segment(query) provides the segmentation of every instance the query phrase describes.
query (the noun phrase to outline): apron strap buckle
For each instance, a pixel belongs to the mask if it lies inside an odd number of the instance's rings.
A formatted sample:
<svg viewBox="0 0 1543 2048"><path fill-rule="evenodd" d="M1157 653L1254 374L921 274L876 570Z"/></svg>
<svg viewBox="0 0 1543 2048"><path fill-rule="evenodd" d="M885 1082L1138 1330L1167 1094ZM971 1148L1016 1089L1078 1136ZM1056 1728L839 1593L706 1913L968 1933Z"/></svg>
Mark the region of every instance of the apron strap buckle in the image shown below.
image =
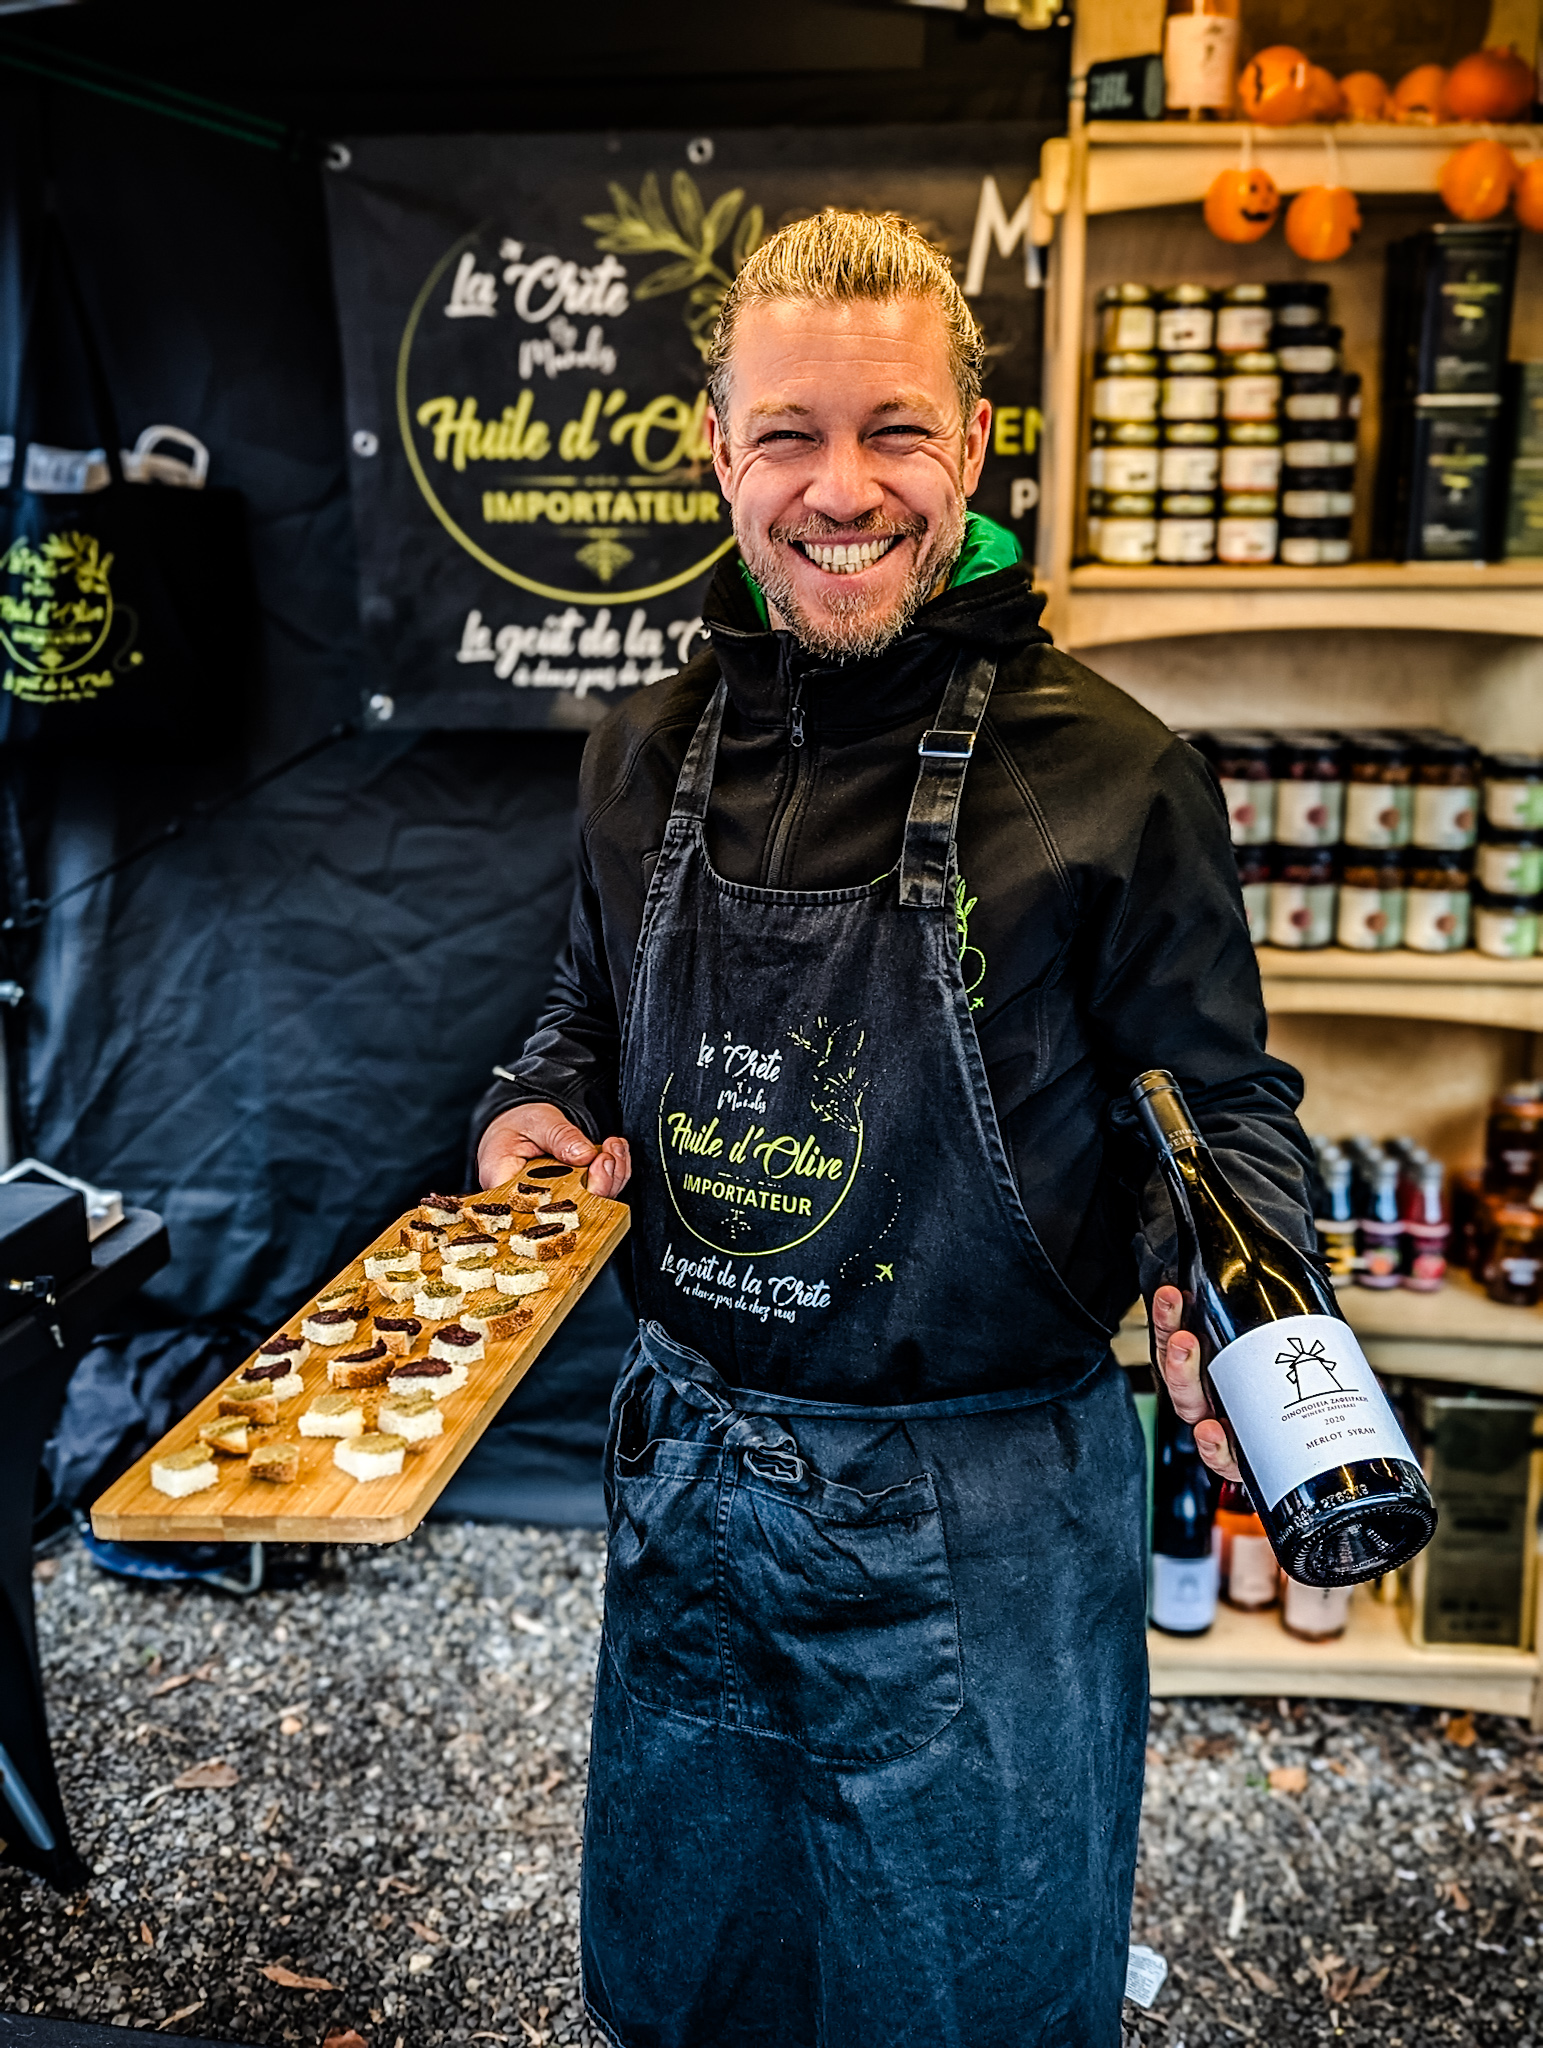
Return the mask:
<svg viewBox="0 0 1543 2048"><path fill-rule="evenodd" d="M957 817L965 777L995 677L995 661L960 653L944 692L936 725L923 733L918 746L919 769L905 828L899 875L899 895L901 908L935 908L942 905L951 861Z"/></svg>
<svg viewBox="0 0 1543 2048"><path fill-rule="evenodd" d="M924 733L918 745L918 753L921 757L969 761L971 757L976 736L974 731L957 731L934 728Z"/></svg>

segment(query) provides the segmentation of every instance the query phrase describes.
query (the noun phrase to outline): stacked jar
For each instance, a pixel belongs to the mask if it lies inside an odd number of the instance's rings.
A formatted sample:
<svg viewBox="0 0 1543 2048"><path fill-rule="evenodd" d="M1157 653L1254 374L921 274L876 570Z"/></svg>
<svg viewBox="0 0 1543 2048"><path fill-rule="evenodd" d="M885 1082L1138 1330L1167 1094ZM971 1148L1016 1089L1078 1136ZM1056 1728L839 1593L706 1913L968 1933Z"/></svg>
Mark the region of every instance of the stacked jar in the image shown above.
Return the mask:
<svg viewBox="0 0 1543 2048"><path fill-rule="evenodd" d="M1159 293L1156 310L1156 342L1160 368L1159 422L1161 435L1155 559L1170 564L1206 564L1216 559L1221 393L1219 358L1215 347L1216 293L1201 284L1179 284Z"/></svg>
<svg viewBox="0 0 1543 2048"><path fill-rule="evenodd" d="M1481 950L1497 958L1531 958L1539 949L1540 911L1543 907L1543 757L1530 753L1503 752L1486 755L1482 765L1482 818L1475 858L1474 920L1475 942Z"/></svg>
<svg viewBox="0 0 1543 2048"><path fill-rule="evenodd" d="M1160 466L1159 406L1161 385L1156 347L1157 311L1153 290L1139 283L1105 287L1096 300L1094 372L1091 397L1092 435L1087 462L1089 551L1100 561L1127 566L1148 565L1157 559L1157 506Z"/></svg>
<svg viewBox="0 0 1543 2048"><path fill-rule="evenodd" d="M1292 566L1318 566L1346 562L1350 556L1350 524L1353 513L1357 423L1360 411L1360 378L1342 369L1342 330L1329 322L1329 286L1323 283L1298 282L1269 286L1273 317L1272 344L1281 369L1282 492L1278 560Z"/></svg>
<svg viewBox="0 0 1543 2048"><path fill-rule="evenodd" d="M1493 822L1486 823L1492 901L1482 901L1482 917L1470 918L1470 888L1479 805L1478 751L1459 737L1433 732L1372 730L1343 732L1216 731L1192 736L1217 775L1226 802L1244 908L1253 942L1301 950L1337 944L1351 950L1459 951L1473 943L1498 957L1519 957L1543 921L1543 757L1491 756L1485 789L1493 788ZM1524 884L1534 881L1539 893L1526 897Z"/></svg>
<svg viewBox="0 0 1543 2048"><path fill-rule="evenodd" d="M1271 345L1274 311L1265 284L1242 284L1221 293L1216 320L1217 351L1221 365L1222 446L1220 456L1220 496L1216 557L1226 564L1241 565L1272 562L1276 557L1281 463L1280 411L1282 384L1279 363Z"/></svg>

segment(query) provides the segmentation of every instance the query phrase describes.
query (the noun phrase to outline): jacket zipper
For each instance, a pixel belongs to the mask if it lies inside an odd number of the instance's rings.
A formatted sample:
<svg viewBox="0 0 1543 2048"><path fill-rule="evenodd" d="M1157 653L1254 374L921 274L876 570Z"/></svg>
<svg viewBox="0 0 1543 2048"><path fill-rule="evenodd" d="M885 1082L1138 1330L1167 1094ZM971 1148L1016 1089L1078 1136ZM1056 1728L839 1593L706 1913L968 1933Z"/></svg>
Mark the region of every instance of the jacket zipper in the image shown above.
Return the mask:
<svg viewBox="0 0 1543 2048"><path fill-rule="evenodd" d="M782 869L792 831L799 820L806 800L807 786L812 776L812 762L807 750L802 699L803 682L801 678L793 686L790 709L789 744L792 757L792 772L780 813L773 827L765 867L765 887L783 887Z"/></svg>

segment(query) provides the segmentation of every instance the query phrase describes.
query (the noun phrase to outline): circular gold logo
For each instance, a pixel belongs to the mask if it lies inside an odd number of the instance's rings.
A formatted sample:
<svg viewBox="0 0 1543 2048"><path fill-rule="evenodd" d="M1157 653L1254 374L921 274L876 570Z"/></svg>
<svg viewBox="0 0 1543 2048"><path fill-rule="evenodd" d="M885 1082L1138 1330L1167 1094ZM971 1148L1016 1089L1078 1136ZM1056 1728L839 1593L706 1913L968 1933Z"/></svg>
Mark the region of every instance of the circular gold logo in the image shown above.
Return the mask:
<svg viewBox="0 0 1543 2048"><path fill-rule="evenodd" d="M103 553L94 535L63 530L37 539L14 539L0 563L0 644L8 663L3 679L3 689L22 699L42 703L90 700L113 683L112 667L91 668L101 658L113 625L114 607L110 576L114 557Z"/></svg>

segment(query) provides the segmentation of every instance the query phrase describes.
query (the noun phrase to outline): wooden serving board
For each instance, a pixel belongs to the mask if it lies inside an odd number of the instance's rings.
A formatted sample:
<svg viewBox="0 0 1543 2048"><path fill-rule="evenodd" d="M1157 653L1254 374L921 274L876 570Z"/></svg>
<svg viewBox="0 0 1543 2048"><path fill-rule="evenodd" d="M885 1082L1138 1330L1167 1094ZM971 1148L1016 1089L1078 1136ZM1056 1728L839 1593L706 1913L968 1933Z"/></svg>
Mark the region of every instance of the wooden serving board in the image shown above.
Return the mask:
<svg viewBox="0 0 1543 2048"><path fill-rule="evenodd" d="M335 1439L301 1436L297 1421L314 1397L329 1390L326 1349L314 1345L300 1368L305 1391L282 1404L277 1426L254 1432L255 1440L294 1442L300 1446L300 1476L288 1486L249 1477L246 1458L216 1457L217 1485L177 1499L155 1490L149 1472L155 1458L197 1444L200 1427L217 1416L221 1389L216 1389L100 1497L90 1512L95 1535L113 1540L393 1542L410 1535L629 1229L630 1213L624 1204L590 1195L576 1172L552 1183L554 1198L577 1200L581 1221L574 1250L544 1269L551 1275L548 1288L509 1303L534 1309L533 1322L509 1340L485 1339L485 1358L468 1366L468 1383L439 1402L444 1433L409 1446L400 1475L358 1482L334 1463ZM364 1277L363 1260L401 1248L404 1216L327 1285L362 1284L369 1294L366 1314L415 1314L411 1300L395 1304ZM282 1326L283 1333L299 1336L301 1322L316 1306L314 1296ZM437 1324L427 1322L409 1355L424 1357ZM372 1325L362 1318L355 1339L337 1348L350 1351L370 1342ZM423 1252L420 1267L429 1276L441 1270L438 1252ZM373 1401L384 1389L365 1390L366 1426L371 1426Z"/></svg>

